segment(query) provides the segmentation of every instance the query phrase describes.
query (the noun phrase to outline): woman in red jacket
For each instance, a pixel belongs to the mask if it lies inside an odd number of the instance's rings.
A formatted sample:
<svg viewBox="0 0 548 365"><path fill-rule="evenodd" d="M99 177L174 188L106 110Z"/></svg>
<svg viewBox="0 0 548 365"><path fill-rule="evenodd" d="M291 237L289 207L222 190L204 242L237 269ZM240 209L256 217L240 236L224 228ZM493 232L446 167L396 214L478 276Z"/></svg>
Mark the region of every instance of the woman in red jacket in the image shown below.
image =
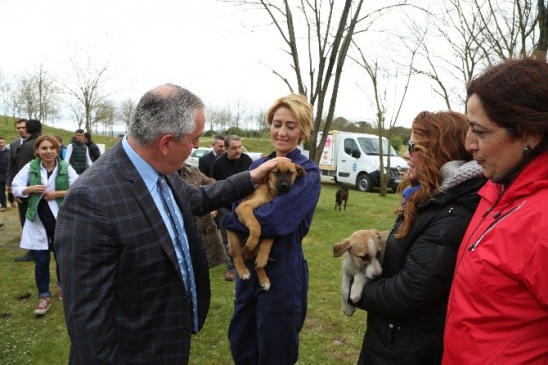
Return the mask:
<svg viewBox="0 0 548 365"><path fill-rule="evenodd" d="M457 257L456 270L448 305L444 347L443 364L548 364L548 229L548 63L529 59L507 61L490 68L470 82L467 88L467 115L470 126L467 136L466 147L482 167L485 177L490 180L479 192L481 200L464 237Z"/></svg>

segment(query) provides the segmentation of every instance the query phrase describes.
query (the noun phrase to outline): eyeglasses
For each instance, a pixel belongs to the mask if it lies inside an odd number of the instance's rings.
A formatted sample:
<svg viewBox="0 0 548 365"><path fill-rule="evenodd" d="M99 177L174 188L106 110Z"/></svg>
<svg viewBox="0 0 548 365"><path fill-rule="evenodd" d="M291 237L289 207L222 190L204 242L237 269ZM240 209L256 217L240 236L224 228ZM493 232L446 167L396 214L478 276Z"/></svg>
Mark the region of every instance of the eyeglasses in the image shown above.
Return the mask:
<svg viewBox="0 0 548 365"><path fill-rule="evenodd" d="M412 156L415 150L415 143L409 140L407 143L408 147L408 152L410 156Z"/></svg>

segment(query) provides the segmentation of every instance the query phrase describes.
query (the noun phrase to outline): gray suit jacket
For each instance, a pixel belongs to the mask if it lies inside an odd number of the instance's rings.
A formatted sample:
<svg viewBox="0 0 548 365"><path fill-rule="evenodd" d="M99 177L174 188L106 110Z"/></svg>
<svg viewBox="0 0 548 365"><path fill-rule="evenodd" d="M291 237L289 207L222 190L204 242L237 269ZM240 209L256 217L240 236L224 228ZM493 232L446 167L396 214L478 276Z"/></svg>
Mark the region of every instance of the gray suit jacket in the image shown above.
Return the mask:
<svg viewBox="0 0 548 365"><path fill-rule="evenodd" d="M183 282L172 241L153 199L140 176L122 147L120 142L110 149L71 186L59 212L55 240L55 248L60 269L64 295L63 302L67 326L71 341L70 364L188 364L192 317L190 303ZM207 259L204 247L195 229L192 217L213 210L230 201L234 201L252 192L254 188L247 171L229 179L209 186L191 187L175 173L167 177L182 213L188 237L197 287L198 301L199 329L203 326L210 304L210 287Z"/></svg>
<svg viewBox="0 0 548 365"><path fill-rule="evenodd" d="M9 150L8 165L6 179L6 185L10 187L13 180L13 179L17 173L15 170L15 162L18 150L21 145L21 141L19 137L17 140L11 142L9 146L10 152Z"/></svg>

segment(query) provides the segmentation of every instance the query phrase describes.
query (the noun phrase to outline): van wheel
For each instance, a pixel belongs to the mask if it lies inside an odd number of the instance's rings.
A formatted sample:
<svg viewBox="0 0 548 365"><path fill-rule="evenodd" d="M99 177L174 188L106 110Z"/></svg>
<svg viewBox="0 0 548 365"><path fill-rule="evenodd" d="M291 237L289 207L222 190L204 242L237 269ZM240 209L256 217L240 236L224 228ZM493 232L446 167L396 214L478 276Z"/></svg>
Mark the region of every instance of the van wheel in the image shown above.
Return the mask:
<svg viewBox="0 0 548 365"><path fill-rule="evenodd" d="M370 177L366 174L364 173L359 175L356 182L356 186L359 191L368 192L372 191L372 185Z"/></svg>

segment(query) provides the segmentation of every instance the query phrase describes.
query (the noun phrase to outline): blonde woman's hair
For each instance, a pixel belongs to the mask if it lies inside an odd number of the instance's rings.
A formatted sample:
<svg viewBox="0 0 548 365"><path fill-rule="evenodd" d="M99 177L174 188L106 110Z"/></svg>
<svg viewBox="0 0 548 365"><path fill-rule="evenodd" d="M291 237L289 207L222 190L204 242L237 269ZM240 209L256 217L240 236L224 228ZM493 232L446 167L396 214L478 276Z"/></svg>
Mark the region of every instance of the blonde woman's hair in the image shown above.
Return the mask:
<svg viewBox="0 0 548 365"><path fill-rule="evenodd" d="M310 138L313 124L312 119L313 112L312 110L312 106L304 95L298 94L289 94L276 100L268 110L266 118L268 125L272 124L274 113L281 107L286 107L290 109L294 115L297 122L303 134L303 137L299 139L299 142L307 142Z"/></svg>

